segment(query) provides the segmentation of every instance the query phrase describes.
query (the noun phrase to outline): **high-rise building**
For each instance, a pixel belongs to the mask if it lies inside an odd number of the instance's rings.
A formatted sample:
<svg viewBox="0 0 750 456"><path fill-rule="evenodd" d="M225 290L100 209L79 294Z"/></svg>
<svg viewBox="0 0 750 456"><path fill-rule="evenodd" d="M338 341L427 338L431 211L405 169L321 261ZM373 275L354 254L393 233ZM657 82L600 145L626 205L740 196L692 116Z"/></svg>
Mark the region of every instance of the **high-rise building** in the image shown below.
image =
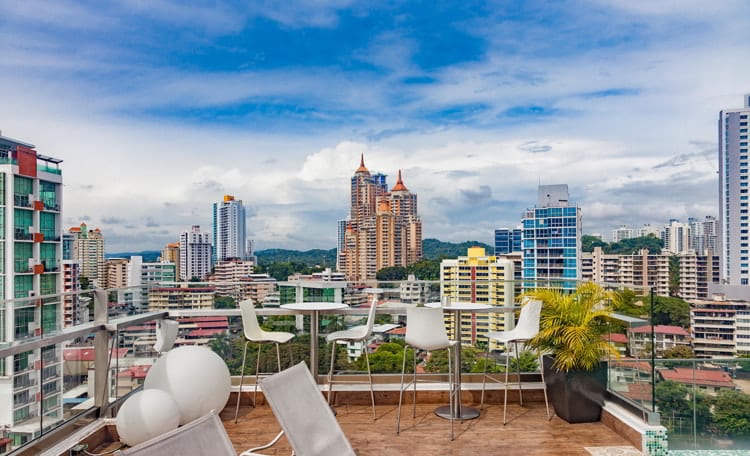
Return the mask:
<svg viewBox="0 0 750 456"><path fill-rule="evenodd" d="M494 235L494 254L497 256L522 251L521 245L522 229L519 227L512 229L504 228L496 229Z"/></svg>
<svg viewBox="0 0 750 456"><path fill-rule="evenodd" d="M225 195L222 201L213 204L213 226L213 265L218 261L224 261L230 259L240 259L244 260L248 259L248 252L246 252L246 240L245 211L242 200L237 200L231 195Z"/></svg>
<svg viewBox="0 0 750 456"><path fill-rule="evenodd" d="M697 219L692 217L688 219L688 224L690 228L690 249L700 255L704 255L707 251L716 252L717 218L710 216L706 216L704 220Z"/></svg>
<svg viewBox="0 0 750 456"><path fill-rule="evenodd" d="M62 328L64 322L62 297L39 300L38 296L53 295L63 292L61 227L62 183L61 160L36 153L35 145L0 136L0 227L2 234L0 253L3 259L0 263L0 299L18 299L5 305L0 314L0 343L7 343L56 331ZM12 447L18 446L40 435L42 421L46 429L63 418L61 345L50 344L0 360L0 426Z"/></svg>
<svg viewBox="0 0 750 456"><path fill-rule="evenodd" d="M663 233L662 231L663 250L675 254L680 254L689 252L691 249L691 235L690 224L682 223L675 219L671 219L669 225L665 226Z"/></svg>
<svg viewBox="0 0 750 456"><path fill-rule="evenodd" d="M106 279L105 260L104 255L105 244L104 237L99 228L93 230L89 229L85 223L81 223L80 227L72 227L67 231L74 236L72 255L74 259L78 260L80 264L80 276L87 278L92 287L104 287Z"/></svg>
<svg viewBox="0 0 750 456"><path fill-rule="evenodd" d="M549 287L561 287L565 289L575 289L577 280L581 279L581 212L579 207L569 202L568 185L541 185L538 189L538 199L535 207L526 210L522 222L523 273L524 288Z"/></svg>
<svg viewBox="0 0 750 456"><path fill-rule="evenodd" d="M375 279L377 271L385 267L398 266L406 266L420 260L422 256L422 233L421 220L417 212L417 195L410 192L403 182L400 170L395 186L388 192L385 176L381 174L371 175L366 167L362 155L360 165L351 180L351 206L349 219L345 227L343 245L339 252L337 263L349 280L362 281Z"/></svg>
<svg viewBox="0 0 750 456"><path fill-rule="evenodd" d="M106 289L123 288L128 286L128 276L129 260L126 258L109 258L105 260L105 272L106 270L105 278L102 282L101 286Z"/></svg>
<svg viewBox="0 0 750 456"><path fill-rule="evenodd" d="M161 261L170 262L175 265L175 276L176 280L180 279L180 246L179 242L175 243L170 243L166 245L160 256Z"/></svg>
<svg viewBox="0 0 750 456"><path fill-rule="evenodd" d="M630 239L634 237L634 229L629 228L625 225L621 225L618 229L614 230L612 236L612 242L618 242L626 239Z"/></svg>
<svg viewBox="0 0 750 456"><path fill-rule="evenodd" d="M721 283L728 285L750 285L750 244L747 240L750 236L750 206L749 193L750 185L748 151L749 140L748 125L750 114L750 95L744 95L744 108L721 110L719 116L718 146L719 160L719 222L721 232L718 237L721 261Z"/></svg>
<svg viewBox="0 0 750 456"><path fill-rule="evenodd" d="M203 281L211 272L212 247L208 233L204 233L200 231L200 226L194 225L189 232L187 231L180 234L180 280L187 281L196 278Z"/></svg>
<svg viewBox="0 0 750 456"><path fill-rule="evenodd" d="M455 259L446 259L441 261L440 270L441 298L446 297L455 302L473 302L511 308L514 304L514 287L509 285L514 278L514 260L486 255L484 247L470 247L466 256L461 256ZM497 312L485 313L476 313L466 312L461 315L461 343L467 345L474 345L478 341L488 342L487 333L491 331L502 331L509 328L505 328L506 314ZM445 316L451 339L455 337L456 323L452 312ZM495 341L488 346L492 350L500 348Z"/></svg>

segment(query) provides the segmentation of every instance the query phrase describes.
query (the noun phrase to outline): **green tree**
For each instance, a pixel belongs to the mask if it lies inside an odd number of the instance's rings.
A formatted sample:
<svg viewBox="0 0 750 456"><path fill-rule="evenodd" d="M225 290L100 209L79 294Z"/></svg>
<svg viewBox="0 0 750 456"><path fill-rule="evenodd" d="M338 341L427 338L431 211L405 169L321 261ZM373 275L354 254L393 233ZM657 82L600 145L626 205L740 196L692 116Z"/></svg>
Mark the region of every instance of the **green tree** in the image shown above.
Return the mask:
<svg viewBox="0 0 750 456"><path fill-rule="evenodd" d="M660 381L655 387L656 404L662 417L662 422L670 431L691 430L694 418L697 429L707 429L712 420L710 401L702 392L694 392L693 389L679 383L671 381Z"/></svg>
<svg viewBox="0 0 750 456"><path fill-rule="evenodd" d="M600 247L604 248L608 246L608 243L604 241L600 238L596 236L587 235L583 234L581 240L581 248L583 252L593 252L595 247Z"/></svg>
<svg viewBox="0 0 750 456"><path fill-rule="evenodd" d="M681 359L691 359L695 358L695 354L694 350L690 347L685 345L678 345L664 351L663 356L664 358Z"/></svg>
<svg viewBox="0 0 750 456"><path fill-rule="evenodd" d="M227 296L216 296L214 300L214 307L217 309L232 309L237 307L235 300L231 297Z"/></svg>
<svg viewBox="0 0 750 456"><path fill-rule="evenodd" d="M79 280L80 286L82 290L86 290L91 289L91 282L89 278L85 276L79 276Z"/></svg>
<svg viewBox="0 0 750 456"><path fill-rule="evenodd" d="M381 344L375 352L369 355L372 372L385 373L401 373L403 363L404 341L395 341ZM411 363L413 351L412 349L407 349L407 359L406 372L413 372ZM364 356L355 362L360 370L365 370L364 361Z"/></svg>
<svg viewBox="0 0 750 456"><path fill-rule="evenodd" d="M690 304L680 298L672 297L656 296L654 306L654 314L653 325L668 325L679 326L683 328L689 328L690 322Z"/></svg>
<svg viewBox="0 0 750 456"><path fill-rule="evenodd" d="M717 431L722 434L732 437L746 436L750 435L750 396L741 392L725 390L721 392L711 401L713 406L713 423Z"/></svg>
<svg viewBox="0 0 750 456"><path fill-rule="evenodd" d="M391 267L386 267L379 270L376 274L376 279L380 281L399 281L407 279L407 271L406 267L400 266L393 266Z"/></svg>
<svg viewBox="0 0 750 456"><path fill-rule="evenodd" d="M407 272L414 275L418 280L439 280L440 276L440 259L424 259L412 264L407 267Z"/></svg>

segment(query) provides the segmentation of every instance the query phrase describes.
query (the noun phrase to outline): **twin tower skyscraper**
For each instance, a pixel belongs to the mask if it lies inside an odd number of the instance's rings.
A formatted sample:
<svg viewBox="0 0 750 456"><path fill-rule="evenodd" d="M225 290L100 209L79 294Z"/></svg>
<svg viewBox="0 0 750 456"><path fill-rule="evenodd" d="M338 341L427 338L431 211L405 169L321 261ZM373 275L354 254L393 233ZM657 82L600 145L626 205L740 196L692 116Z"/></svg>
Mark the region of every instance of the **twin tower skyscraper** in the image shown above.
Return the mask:
<svg viewBox="0 0 750 456"><path fill-rule="evenodd" d="M362 154L360 164L351 180L351 207L348 219L339 222L337 266L339 271L346 275L347 280L356 281L374 280L379 269L394 266L406 266L422 259L422 224L417 209L417 195L410 192L403 182L400 170L396 183L389 191L385 175L379 173L373 174L366 168Z"/></svg>

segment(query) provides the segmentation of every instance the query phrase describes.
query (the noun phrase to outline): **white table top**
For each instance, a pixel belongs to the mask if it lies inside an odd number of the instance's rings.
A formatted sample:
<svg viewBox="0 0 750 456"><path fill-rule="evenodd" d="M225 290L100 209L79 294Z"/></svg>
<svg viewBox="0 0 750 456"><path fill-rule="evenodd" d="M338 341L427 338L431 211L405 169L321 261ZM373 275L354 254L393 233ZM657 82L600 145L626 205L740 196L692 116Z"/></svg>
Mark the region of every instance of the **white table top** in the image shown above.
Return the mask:
<svg viewBox="0 0 750 456"><path fill-rule="evenodd" d="M446 310L464 310L468 311L479 310L483 310L488 309L492 307L491 305L479 303L471 302L456 301L452 301L447 305L443 307L441 302L430 302L425 304L426 307L435 308L442 308Z"/></svg>
<svg viewBox="0 0 750 456"><path fill-rule="evenodd" d="M295 303L283 304L279 307L289 310L304 311L329 310L338 310L350 307L346 304L341 303L325 302L303 302L301 303Z"/></svg>

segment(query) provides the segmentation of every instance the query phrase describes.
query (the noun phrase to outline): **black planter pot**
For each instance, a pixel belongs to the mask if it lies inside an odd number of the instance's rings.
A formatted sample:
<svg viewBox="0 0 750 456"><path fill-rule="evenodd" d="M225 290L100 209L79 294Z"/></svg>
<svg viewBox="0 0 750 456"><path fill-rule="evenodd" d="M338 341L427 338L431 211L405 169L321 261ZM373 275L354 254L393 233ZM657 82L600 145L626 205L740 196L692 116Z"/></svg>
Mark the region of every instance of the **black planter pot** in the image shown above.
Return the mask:
<svg viewBox="0 0 750 456"><path fill-rule="evenodd" d="M607 377L607 362L602 362L594 371L574 371L564 372L556 370L552 365L555 359L551 356L544 355L543 360L544 375L549 399L553 406L556 414L569 423L575 423L596 422L600 419L602 407L606 393Z"/></svg>

